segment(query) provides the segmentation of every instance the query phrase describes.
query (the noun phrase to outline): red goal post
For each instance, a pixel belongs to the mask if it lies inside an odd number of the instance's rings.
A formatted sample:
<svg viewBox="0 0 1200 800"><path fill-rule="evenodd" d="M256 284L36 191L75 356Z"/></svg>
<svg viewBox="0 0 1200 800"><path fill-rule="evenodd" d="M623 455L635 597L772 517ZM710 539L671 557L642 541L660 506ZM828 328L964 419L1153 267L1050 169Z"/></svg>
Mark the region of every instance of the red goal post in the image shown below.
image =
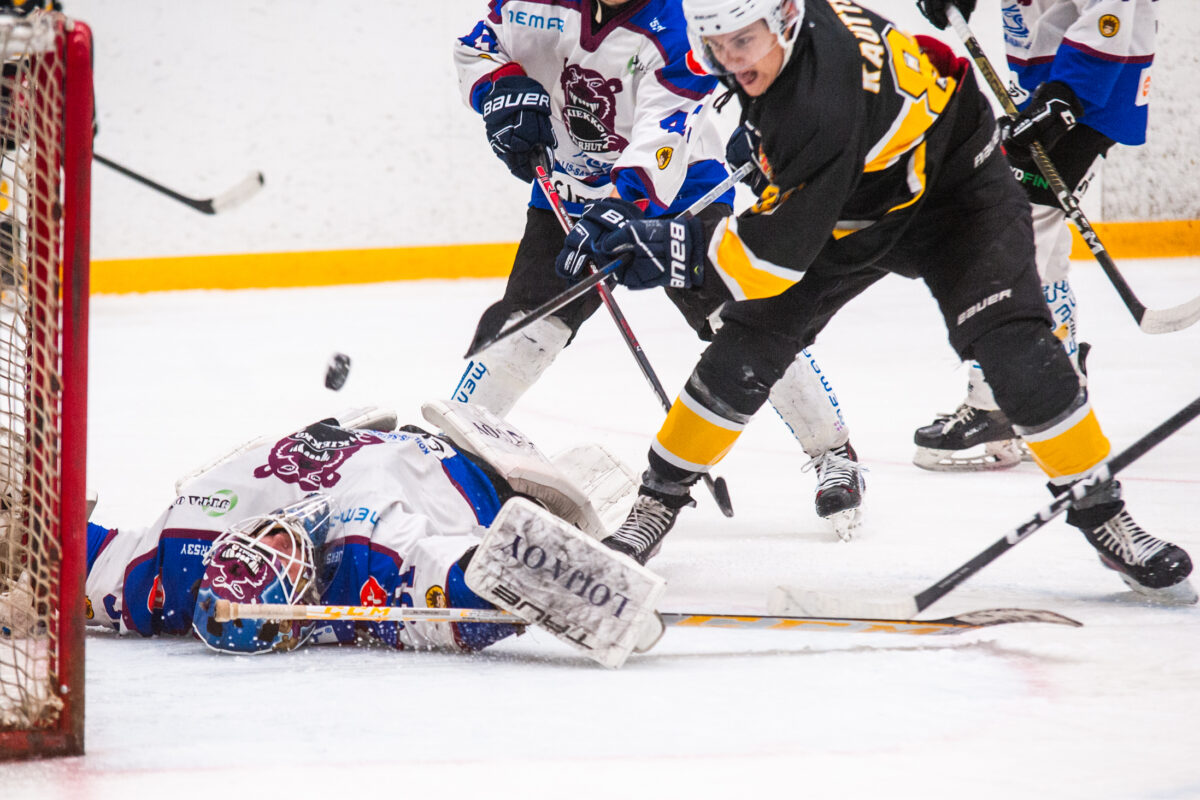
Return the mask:
<svg viewBox="0 0 1200 800"><path fill-rule="evenodd" d="M57 13L34 11L26 16L0 14L0 417L0 760L83 753L84 737L84 579L86 568L86 449L90 186L93 120L92 49L88 26Z"/></svg>

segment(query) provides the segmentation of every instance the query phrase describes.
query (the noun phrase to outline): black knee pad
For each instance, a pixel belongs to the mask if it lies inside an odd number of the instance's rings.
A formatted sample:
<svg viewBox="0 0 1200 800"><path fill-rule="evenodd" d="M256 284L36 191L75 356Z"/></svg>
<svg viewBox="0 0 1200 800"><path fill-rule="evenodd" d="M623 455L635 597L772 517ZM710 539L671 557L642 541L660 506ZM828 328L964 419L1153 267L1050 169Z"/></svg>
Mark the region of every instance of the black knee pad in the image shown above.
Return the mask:
<svg viewBox="0 0 1200 800"><path fill-rule="evenodd" d="M712 395L740 414L753 415L767 399L771 389L794 360L800 348L796 343L744 325L734 321L723 325L701 357L694 374Z"/></svg>
<svg viewBox="0 0 1200 800"><path fill-rule="evenodd" d="M971 354L978 361L999 406L1015 426L1036 427L1053 419L1071 406L1080 390L1078 377L1060 342L1042 320L1027 319L1011 321L982 335L972 343Z"/></svg>

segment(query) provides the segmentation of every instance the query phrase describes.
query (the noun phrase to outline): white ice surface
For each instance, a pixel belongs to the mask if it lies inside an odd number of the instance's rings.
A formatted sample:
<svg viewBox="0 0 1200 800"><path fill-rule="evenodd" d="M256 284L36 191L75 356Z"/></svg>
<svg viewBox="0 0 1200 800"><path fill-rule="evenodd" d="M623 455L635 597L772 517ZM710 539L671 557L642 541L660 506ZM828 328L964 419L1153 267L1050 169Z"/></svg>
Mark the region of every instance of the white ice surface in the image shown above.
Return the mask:
<svg viewBox="0 0 1200 800"><path fill-rule="evenodd" d="M193 640L119 639L101 632L88 635L86 757L0 767L0 798L206 798L299 790L318 797L360 792L399 797L751 797L761 790L786 797L1200 798L1200 608L1153 608L1138 602L1073 529L1054 521L925 612L931 616L1003 606L1046 608L1078 618L1085 627L1019 625L936 639L880 635L671 629L654 650L608 672L537 631L476 656L314 648L283 656L218 657ZM101 499L92 519L111 525L147 524L171 498L174 479L232 445L370 401L395 405L402 420L418 423L420 402L452 391L475 318L502 291L500 281L426 281L353 288L187 293L95 298L92 306L89 473ZM777 583L863 592L882 599L913 595L986 547L1048 500L1042 477L1031 464L991 475L925 473L910 465L912 430L960 401L966 380L947 344L933 303L921 284L890 277L855 301L831 324L814 352L835 383L868 473L867 518L858 540L840 544L813 514L804 457L771 411L762 412L716 472L728 480L737 516L724 519L701 489L652 566L669 581L664 610L754 612ZM1140 333L1096 266L1079 262L1073 272L1091 357L1094 404L1116 448L1122 448L1193 398L1200 389L1200 327L1161 337ZM663 413L602 310L511 417L549 453L583 439L603 442L638 469ZM1124 480L1132 512L1150 531L1200 553L1200 425L1194 423L1133 466ZM673 394L691 369L699 347L663 296L622 291L617 295L652 363ZM1125 261L1127 280L1152 308L1175 304L1200 291L1200 260ZM335 350L354 361L345 390L335 395L321 385L326 361Z"/></svg>

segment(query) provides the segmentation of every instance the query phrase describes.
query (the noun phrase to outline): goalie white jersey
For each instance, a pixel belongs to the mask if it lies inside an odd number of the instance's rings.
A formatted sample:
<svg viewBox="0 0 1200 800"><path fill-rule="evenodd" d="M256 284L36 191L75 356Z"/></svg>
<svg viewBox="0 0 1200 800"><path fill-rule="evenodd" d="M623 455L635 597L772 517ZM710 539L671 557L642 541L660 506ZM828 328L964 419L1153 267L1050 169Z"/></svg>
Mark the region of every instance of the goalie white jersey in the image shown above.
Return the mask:
<svg viewBox="0 0 1200 800"><path fill-rule="evenodd" d="M663 0L632 0L602 26L594 20L597 0L491 0L489 15L455 43L454 56L463 99L478 112L497 74L524 74L538 81L550 95L552 124L557 141L554 183L573 214L585 202L610 195L614 185L625 200L649 200L648 215L680 212L724 178L723 143L710 118L711 104L706 101L717 84L692 60L680 3ZM549 208L535 185L531 204Z"/></svg>
<svg viewBox="0 0 1200 800"><path fill-rule="evenodd" d="M317 562L325 585L321 602L337 605L492 607L467 590L457 563L499 511L501 499L486 472L442 439L422 432L351 430L321 421L275 441L253 447L182 486L173 503L151 527L138 530L110 529L90 523L88 535L87 617L93 622L145 635L190 633L196 585L203 573L203 558L213 540L235 521L270 512L318 491L333 499L338 519ZM363 634L395 647L435 647L476 650L514 631L508 624L390 623L333 623L319 629L314 640L320 643L348 643Z"/></svg>

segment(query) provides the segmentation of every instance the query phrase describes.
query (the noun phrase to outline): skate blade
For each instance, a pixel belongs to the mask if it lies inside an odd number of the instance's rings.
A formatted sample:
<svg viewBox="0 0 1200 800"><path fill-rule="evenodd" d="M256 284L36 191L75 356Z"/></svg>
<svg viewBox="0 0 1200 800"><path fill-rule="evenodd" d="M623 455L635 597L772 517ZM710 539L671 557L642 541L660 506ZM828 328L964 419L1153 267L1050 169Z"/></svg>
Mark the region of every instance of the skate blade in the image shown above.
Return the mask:
<svg viewBox="0 0 1200 800"><path fill-rule="evenodd" d="M1128 576L1122 573L1118 573L1125 584L1139 596L1157 604L1166 605L1194 605L1200 600L1195 589L1189 580L1185 579L1179 583L1163 588L1154 588L1143 586Z"/></svg>
<svg viewBox="0 0 1200 800"><path fill-rule="evenodd" d="M912 462L920 468L932 471L955 472L990 471L1011 468L1021 463L1022 455L1019 445L1013 439L986 443L982 454L971 454L971 451L953 451L918 447Z"/></svg>
<svg viewBox="0 0 1200 800"><path fill-rule="evenodd" d="M834 532L841 541L850 541L861 526L862 520L862 508L861 506L835 513L825 518L830 524Z"/></svg>

